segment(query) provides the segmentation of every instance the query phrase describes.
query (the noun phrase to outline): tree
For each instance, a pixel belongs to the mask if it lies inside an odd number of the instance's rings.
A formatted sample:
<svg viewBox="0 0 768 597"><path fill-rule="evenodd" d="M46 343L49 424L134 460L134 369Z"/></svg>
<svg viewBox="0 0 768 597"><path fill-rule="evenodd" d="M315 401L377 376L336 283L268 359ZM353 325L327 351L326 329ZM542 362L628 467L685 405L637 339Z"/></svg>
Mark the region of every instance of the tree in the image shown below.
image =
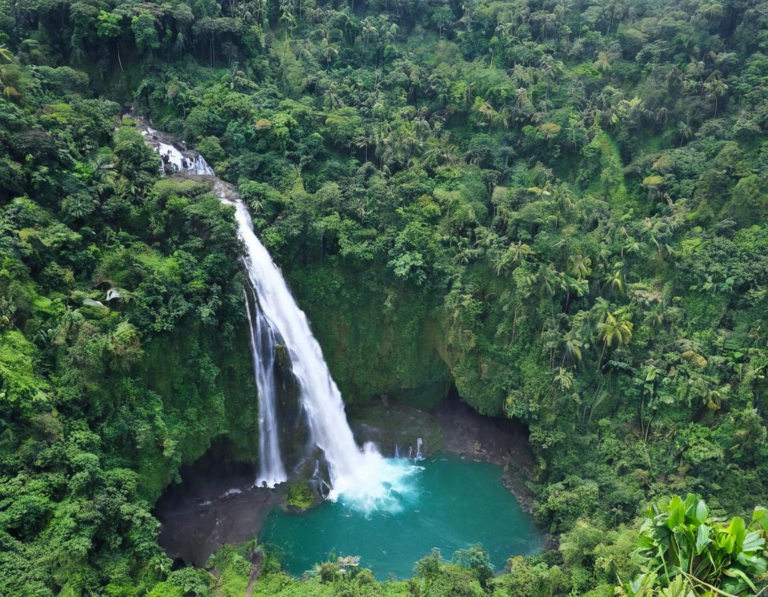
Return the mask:
<svg viewBox="0 0 768 597"><path fill-rule="evenodd" d="M598 324L598 332L603 344L603 348L597 366L599 370L607 346L618 347L628 344L632 340L633 324L631 320L631 314L627 307L622 307L613 312L606 313L604 317Z"/></svg>
<svg viewBox="0 0 768 597"><path fill-rule="evenodd" d="M122 15L117 13L109 13L102 10L99 14L98 18L97 33L99 37L115 39L115 46L119 64L121 71L124 71L120 54L119 41L118 39L122 33L121 20L122 22Z"/></svg>
<svg viewBox="0 0 768 597"><path fill-rule="evenodd" d="M497 118L498 114L494 109L488 101L481 102L479 98L475 101L479 104L477 110L481 117L487 121L489 128L489 132L492 131L493 125L496 118Z"/></svg>
<svg viewBox="0 0 768 597"><path fill-rule="evenodd" d="M710 97L714 97L714 117L717 118L718 106L718 98L724 96L727 92L729 88L722 79L719 72L715 71L710 76L704 84L704 89Z"/></svg>
<svg viewBox="0 0 768 597"><path fill-rule="evenodd" d="M15 56L4 44L0 44L0 62L8 64L15 62Z"/></svg>
<svg viewBox="0 0 768 597"><path fill-rule="evenodd" d="M149 11L143 10L137 15L132 18L131 26L134 33L137 48L141 51L150 52L160 47L160 41L157 33L155 17ZM113 31L110 23L105 31Z"/></svg>
<svg viewBox="0 0 768 597"><path fill-rule="evenodd" d="M590 276L592 272L592 259L579 254L569 256L568 261L568 271L579 280L582 280Z"/></svg>

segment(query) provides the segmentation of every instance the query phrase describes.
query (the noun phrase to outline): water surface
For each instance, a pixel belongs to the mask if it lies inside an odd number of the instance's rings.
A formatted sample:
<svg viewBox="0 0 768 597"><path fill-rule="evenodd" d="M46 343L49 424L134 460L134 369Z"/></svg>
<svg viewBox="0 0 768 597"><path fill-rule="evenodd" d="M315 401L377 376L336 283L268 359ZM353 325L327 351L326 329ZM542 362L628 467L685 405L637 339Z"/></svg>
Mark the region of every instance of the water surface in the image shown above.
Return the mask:
<svg viewBox="0 0 768 597"><path fill-rule="evenodd" d="M283 553L283 566L288 572L297 576L333 555L342 556L361 555L361 566L371 568L378 579L382 580L392 575L400 579L412 577L415 562L436 546L447 559L456 551L481 542L496 570L502 569L508 557L519 555L528 555L540 552L543 545L543 535L528 515L523 512L514 496L501 484L501 468L492 464L463 461L451 455L439 454L433 458L419 463L421 470L409 477L410 484L393 492L399 505L366 512L353 503L345 503L343 494L337 502L327 502L316 508L300 514L286 514L276 509L269 515L259 540L270 543Z"/></svg>

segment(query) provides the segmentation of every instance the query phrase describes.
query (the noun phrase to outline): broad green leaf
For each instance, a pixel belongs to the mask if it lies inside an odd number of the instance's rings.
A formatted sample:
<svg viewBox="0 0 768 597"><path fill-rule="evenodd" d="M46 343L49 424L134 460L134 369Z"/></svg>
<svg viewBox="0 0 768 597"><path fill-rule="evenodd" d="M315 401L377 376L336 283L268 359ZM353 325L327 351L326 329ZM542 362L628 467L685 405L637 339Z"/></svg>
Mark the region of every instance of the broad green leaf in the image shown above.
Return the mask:
<svg viewBox="0 0 768 597"><path fill-rule="evenodd" d="M711 529L709 526L702 524L698 529L696 543L696 553L697 555L701 554L704 549L713 542L709 536Z"/></svg>
<svg viewBox="0 0 768 597"><path fill-rule="evenodd" d="M708 508L703 500L699 500L696 509L696 518L700 523L704 523L708 517Z"/></svg>
<svg viewBox="0 0 768 597"><path fill-rule="evenodd" d="M746 533L746 526L744 520L740 517L734 517L731 522L728 528L728 532L733 538L733 549L727 553L739 552L741 550Z"/></svg>
<svg viewBox="0 0 768 597"><path fill-rule="evenodd" d="M756 591L756 587L748 576L741 570L737 568L727 568L722 572L726 575L733 578L738 578L746 582L749 587L754 591Z"/></svg>
<svg viewBox="0 0 768 597"><path fill-rule="evenodd" d="M683 523L685 515L684 505L679 496L675 496L671 501L669 505L668 516L666 523L667 527L671 530Z"/></svg>
<svg viewBox="0 0 768 597"><path fill-rule="evenodd" d="M768 568L768 560L764 557L757 555L746 555L743 551L737 558L737 562L746 568L752 576L759 576L764 574Z"/></svg>
<svg viewBox="0 0 768 597"><path fill-rule="evenodd" d="M761 550L765 545L765 540L761 536L761 534L757 531L748 532L742 544L742 551L747 552L751 552Z"/></svg>
<svg viewBox="0 0 768 597"><path fill-rule="evenodd" d="M752 519L753 523L757 523L763 530L764 532L768 533L768 509L761 507L756 507L753 513Z"/></svg>

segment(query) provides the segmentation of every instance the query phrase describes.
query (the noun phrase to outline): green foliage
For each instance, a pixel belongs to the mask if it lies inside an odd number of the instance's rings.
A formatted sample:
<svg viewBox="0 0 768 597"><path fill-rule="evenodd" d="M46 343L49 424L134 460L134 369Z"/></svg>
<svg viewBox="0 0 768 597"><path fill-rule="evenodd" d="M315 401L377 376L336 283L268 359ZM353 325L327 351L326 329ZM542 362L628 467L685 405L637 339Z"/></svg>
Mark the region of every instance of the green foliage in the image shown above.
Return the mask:
<svg viewBox="0 0 768 597"><path fill-rule="evenodd" d="M310 487L308 483L304 481L296 481L289 484L286 500L287 505L303 510L309 508L314 502L314 498Z"/></svg>
<svg viewBox="0 0 768 597"><path fill-rule="evenodd" d="M748 595L757 593L756 583L762 580L768 568L765 537L768 530L768 516L762 507L755 510L749 528L741 517L735 517L726 524L710 517L708 508L699 496L690 493L684 501L678 496L651 506L641 530L638 553L642 563L642 574L624 587L630 597L644 595L684 595L715 591L726 595Z"/></svg>
<svg viewBox="0 0 768 597"><path fill-rule="evenodd" d="M366 573L298 582L276 571L254 586L254 594L395 594L604 595L636 572L622 557L639 504L673 492L700 492L718 512L743 513L767 497L765 312L768 307L768 171L765 13L759 5L652 2L574 4L475 0L465 3L265 3L257 0L0 2L0 552L0 594L41 594L206 594L208 578L171 573L156 544L150 505L183 463L202 455L213 436L228 435L246 458L255 458L256 403L249 370L236 236L231 216L202 182L159 180L157 157L119 107L127 103L200 149L221 175L237 183L258 228L307 312L346 400L362 402L381 395L431 408L453 388L479 412L523 420L538 460L530 481L538 520L563 535L554 559L513 560L506 575L490 580L472 554L451 565L433 557L413 583L374 584ZM225 584L240 592L248 559L240 553ZM683 574L659 591L686 591ZM120 291L120 301L105 303L109 288Z"/></svg>
<svg viewBox="0 0 768 597"><path fill-rule="evenodd" d="M244 320L237 258L240 253L230 209L224 208L206 185L159 180L158 158L127 120L119 127L113 103L64 96L29 120L19 119L2 142L13 146L26 136L39 148L23 160L24 183L17 196L0 200L0 317L0 541L4 557L0 559L0 594L120 594L186 595L188 591L167 574L170 563L157 544L157 524L149 510L164 487L174 479L181 464L201 456L216 435L229 435L245 459L255 457L257 414L248 353L238 349L248 341L235 332ZM108 289L119 291L119 297L107 302ZM44 149L49 140L59 153Z"/></svg>
<svg viewBox="0 0 768 597"><path fill-rule="evenodd" d="M252 564L249 560L257 553L261 553L261 548L256 546L255 542L238 547L230 546L225 546L218 550L209 560L207 567L215 571L216 579L214 594L224 597L239 597L244 595L251 579Z"/></svg>

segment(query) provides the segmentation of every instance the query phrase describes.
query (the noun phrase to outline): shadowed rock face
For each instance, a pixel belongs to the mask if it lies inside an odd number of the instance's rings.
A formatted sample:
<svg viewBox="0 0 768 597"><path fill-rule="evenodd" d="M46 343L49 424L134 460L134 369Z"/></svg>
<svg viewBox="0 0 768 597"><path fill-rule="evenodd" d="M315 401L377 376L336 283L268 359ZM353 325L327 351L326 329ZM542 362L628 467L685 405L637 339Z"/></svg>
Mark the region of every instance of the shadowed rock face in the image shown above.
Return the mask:
<svg viewBox="0 0 768 597"><path fill-rule="evenodd" d="M232 461L233 445L225 438L217 438L205 455L193 464L184 466L180 470L181 483L170 487L156 503L154 514L162 524L159 541L170 557L198 566L204 566L210 555L223 545L243 542L253 539L261 530L264 519L270 509L283 502L285 491L280 487L274 490L253 487L257 469L254 463Z"/></svg>
<svg viewBox="0 0 768 597"><path fill-rule="evenodd" d="M348 408L350 423L358 443L374 442L385 457L407 457L410 451L412 458L416 453L421 439L421 455L425 458L444 448L443 434L438 421L433 415L406 405L388 404L356 405Z"/></svg>

